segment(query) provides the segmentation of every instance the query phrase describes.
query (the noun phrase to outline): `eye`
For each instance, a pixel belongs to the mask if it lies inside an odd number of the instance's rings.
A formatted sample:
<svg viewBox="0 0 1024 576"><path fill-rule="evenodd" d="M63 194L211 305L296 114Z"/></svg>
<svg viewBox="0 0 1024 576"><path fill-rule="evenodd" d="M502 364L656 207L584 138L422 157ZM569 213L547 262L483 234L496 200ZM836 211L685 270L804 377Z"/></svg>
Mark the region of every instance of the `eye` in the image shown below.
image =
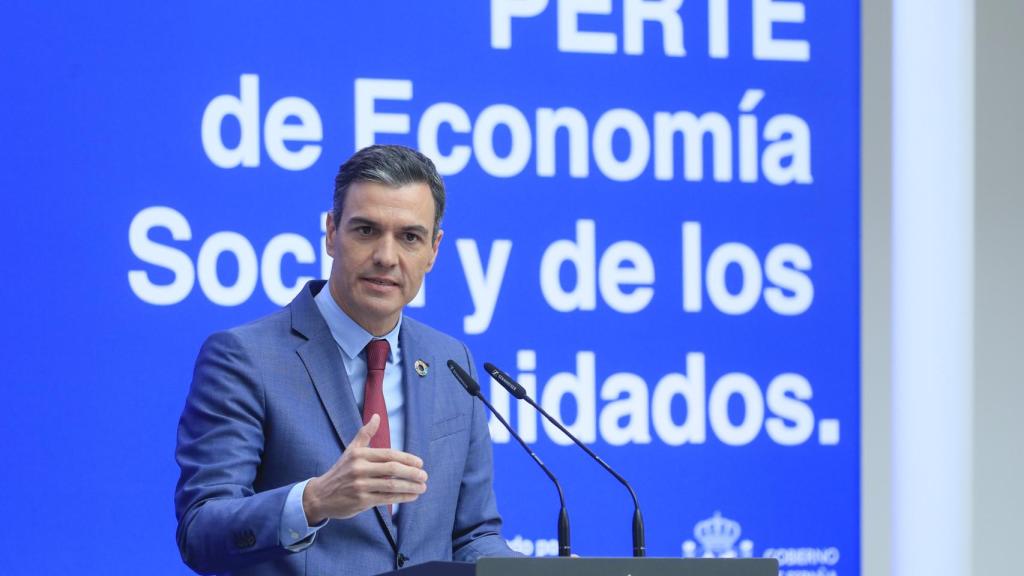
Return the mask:
<svg viewBox="0 0 1024 576"><path fill-rule="evenodd" d="M361 236L370 236L373 231L372 227L367 225L362 225L355 228L356 233Z"/></svg>
<svg viewBox="0 0 1024 576"><path fill-rule="evenodd" d="M405 241L409 243L415 243L419 241L421 237L417 234L412 232L405 232L404 237Z"/></svg>

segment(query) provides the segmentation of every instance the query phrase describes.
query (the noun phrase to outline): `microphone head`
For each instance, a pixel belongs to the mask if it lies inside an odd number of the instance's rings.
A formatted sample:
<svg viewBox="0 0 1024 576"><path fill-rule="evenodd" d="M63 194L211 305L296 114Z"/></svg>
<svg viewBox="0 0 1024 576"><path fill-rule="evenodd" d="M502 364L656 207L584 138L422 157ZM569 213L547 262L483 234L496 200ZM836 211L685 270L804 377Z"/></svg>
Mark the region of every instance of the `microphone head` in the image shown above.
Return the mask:
<svg viewBox="0 0 1024 576"><path fill-rule="evenodd" d="M478 383L457 363L454 360L450 359L446 362L448 367L456 379L471 396L478 396L480 393L480 388Z"/></svg>
<svg viewBox="0 0 1024 576"><path fill-rule="evenodd" d="M521 400L527 396L526 389L497 367L490 363L485 363L484 366L486 371L515 398Z"/></svg>

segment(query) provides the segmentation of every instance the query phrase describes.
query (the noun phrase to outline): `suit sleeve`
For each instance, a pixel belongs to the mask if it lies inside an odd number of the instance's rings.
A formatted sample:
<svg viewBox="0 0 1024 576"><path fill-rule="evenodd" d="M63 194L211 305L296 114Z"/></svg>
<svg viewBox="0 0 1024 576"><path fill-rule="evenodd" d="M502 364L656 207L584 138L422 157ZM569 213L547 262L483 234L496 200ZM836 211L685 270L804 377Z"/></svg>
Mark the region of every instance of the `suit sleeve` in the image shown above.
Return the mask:
<svg viewBox="0 0 1024 576"><path fill-rule="evenodd" d="M176 455L180 475L175 494L178 545L184 563L201 574L228 571L288 554L280 542L279 534L282 511L291 485L257 493L254 489L264 444L265 399L257 368L248 352L235 335L225 332L212 335L203 346L197 359L192 383L178 427Z"/></svg>
<svg viewBox="0 0 1024 576"><path fill-rule="evenodd" d="M502 521L498 511L493 486L493 457L485 410L482 402L472 401L470 444L462 480L456 511L452 545L453 560L474 563L479 557L492 556L520 556L509 548L501 534ZM477 379L475 367L471 354L465 349L467 365L473 378Z"/></svg>

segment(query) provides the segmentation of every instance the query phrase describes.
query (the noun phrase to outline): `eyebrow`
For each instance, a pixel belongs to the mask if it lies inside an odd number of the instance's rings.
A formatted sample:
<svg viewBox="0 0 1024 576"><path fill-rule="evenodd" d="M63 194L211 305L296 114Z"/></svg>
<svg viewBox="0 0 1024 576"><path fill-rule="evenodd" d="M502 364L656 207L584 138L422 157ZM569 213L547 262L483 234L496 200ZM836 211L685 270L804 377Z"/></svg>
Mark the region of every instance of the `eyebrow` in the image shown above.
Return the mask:
<svg viewBox="0 0 1024 576"><path fill-rule="evenodd" d="M365 226L369 226L374 228L378 228L381 226L376 222L367 218L358 216L354 216L349 219L347 225L349 228ZM402 232L414 232L423 235L428 234L429 230L424 226L416 224L400 228Z"/></svg>
<svg viewBox="0 0 1024 576"><path fill-rule="evenodd" d="M347 223L347 227L358 227L365 226L378 227L378 225L375 221L365 218L356 216L350 218Z"/></svg>

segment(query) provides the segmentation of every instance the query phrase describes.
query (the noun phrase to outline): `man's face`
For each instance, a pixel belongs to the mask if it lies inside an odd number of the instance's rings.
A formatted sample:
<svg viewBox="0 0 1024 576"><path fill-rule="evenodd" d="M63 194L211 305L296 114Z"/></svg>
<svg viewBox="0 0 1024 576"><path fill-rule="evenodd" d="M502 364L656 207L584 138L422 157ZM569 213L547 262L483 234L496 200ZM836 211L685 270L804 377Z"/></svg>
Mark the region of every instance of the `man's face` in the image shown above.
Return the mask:
<svg viewBox="0 0 1024 576"><path fill-rule="evenodd" d="M439 230L432 242L431 235L434 224L434 203L429 186L425 183L416 183L396 188L373 182L353 182L349 187L339 223L335 227L333 215L327 215L327 253L333 257L330 281L332 295L341 308L354 320L373 335L381 336L393 329L404 306L416 296L426 272L432 268L443 232Z"/></svg>

